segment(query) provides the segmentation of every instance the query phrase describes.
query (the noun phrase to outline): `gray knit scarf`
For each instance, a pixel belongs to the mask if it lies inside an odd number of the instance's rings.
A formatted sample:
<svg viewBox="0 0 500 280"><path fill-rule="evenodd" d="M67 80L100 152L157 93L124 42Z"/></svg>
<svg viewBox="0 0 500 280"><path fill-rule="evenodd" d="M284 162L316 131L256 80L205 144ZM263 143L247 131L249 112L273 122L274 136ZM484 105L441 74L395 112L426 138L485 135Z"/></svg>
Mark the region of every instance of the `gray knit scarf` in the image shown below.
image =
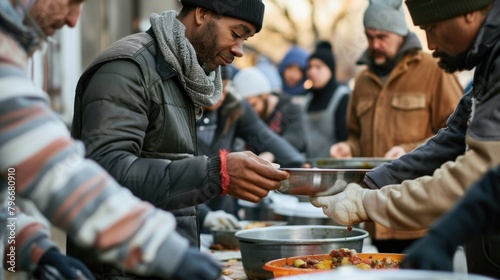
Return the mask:
<svg viewBox="0 0 500 280"><path fill-rule="evenodd" d="M216 71L212 71L207 75L198 62L195 49L185 36L185 26L176 18L178 14L174 11L167 11L160 14L151 14L150 21L159 46L166 61L169 64L178 72L180 81L186 91L195 105L197 118L201 117L203 112L202 107L209 107L215 105L222 95L222 83L220 71L220 66Z"/></svg>

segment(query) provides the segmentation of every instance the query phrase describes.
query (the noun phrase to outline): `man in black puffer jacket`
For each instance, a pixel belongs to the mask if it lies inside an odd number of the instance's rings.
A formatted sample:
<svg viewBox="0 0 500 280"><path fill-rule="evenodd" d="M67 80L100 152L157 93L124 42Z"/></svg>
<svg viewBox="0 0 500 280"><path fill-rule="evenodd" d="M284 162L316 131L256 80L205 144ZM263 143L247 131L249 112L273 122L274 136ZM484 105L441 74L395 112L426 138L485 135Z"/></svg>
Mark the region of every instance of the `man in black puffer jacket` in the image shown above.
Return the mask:
<svg viewBox="0 0 500 280"><path fill-rule="evenodd" d="M113 44L95 59L80 78L76 91L75 108L72 131L73 135L83 141L87 149L87 156L95 160L132 193L162 209L170 211L177 217L177 231L189 239L192 246L199 246L199 229L196 206L216 196L225 194L255 202L266 196L270 190L276 189L288 174L275 168L269 163L248 152L232 153L221 152L217 157L198 156L196 141L196 119L202 115L202 108L213 105L219 100L222 90L219 66L231 63L234 58L243 56L243 42L261 30L265 5L259 0L234 1L224 0L182 0L183 7L179 14L173 11L150 15L151 29L146 32L128 36ZM68 253L82 258L96 274L108 279L121 279L134 278L117 269L99 264L91 264L92 258L85 258L85 253L69 243Z"/></svg>

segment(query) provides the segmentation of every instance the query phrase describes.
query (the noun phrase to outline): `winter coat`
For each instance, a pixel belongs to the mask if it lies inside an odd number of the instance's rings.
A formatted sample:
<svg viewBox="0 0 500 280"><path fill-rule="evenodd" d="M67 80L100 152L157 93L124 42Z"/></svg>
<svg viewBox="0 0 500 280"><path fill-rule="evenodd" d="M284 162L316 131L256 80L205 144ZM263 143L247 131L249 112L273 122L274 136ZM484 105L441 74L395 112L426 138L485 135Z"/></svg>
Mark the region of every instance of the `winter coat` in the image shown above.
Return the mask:
<svg viewBox="0 0 500 280"><path fill-rule="evenodd" d="M75 108L72 132L75 137L81 139L87 148L87 156L100 164L121 184L126 187L136 196L174 214L177 220L177 231L190 240L191 246L199 246L199 229L197 221L196 206L221 193L220 162L219 157L211 158L197 155L195 107L193 103L177 79L177 72L163 60L162 53L156 50L156 43L149 33L139 33L128 36L113 44L95 59L80 78L76 91Z"/></svg>

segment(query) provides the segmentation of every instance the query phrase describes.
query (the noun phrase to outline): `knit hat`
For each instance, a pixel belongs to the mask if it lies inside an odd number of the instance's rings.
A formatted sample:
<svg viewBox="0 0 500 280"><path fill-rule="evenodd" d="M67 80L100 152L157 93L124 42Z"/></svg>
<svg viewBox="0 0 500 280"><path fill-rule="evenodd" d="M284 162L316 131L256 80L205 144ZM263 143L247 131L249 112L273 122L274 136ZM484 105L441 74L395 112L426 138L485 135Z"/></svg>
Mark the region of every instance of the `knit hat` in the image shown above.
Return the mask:
<svg viewBox="0 0 500 280"><path fill-rule="evenodd" d="M313 58L315 58L319 59L328 66L334 77L335 75L335 61L333 53L332 45L329 42L325 41L320 41L317 45L315 51L310 55L309 60Z"/></svg>
<svg viewBox="0 0 500 280"><path fill-rule="evenodd" d="M260 71L262 71L269 81L273 92L278 93L282 91L282 80L277 68L267 56L261 55L258 59L256 66Z"/></svg>
<svg viewBox="0 0 500 280"><path fill-rule="evenodd" d="M181 0L182 5L186 5L205 8L220 15L228 16L240 19L252 23L256 28L256 32L259 32L261 30L263 21L265 7L262 0L241 0L237 1L231 0Z"/></svg>
<svg viewBox="0 0 500 280"><path fill-rule="evenodd" d="M406 36L409 31L406 23L405 16L402 3L402 0L370 0L369 6L367 8L364 14L363 23L365 28L370 28L385 31L391 32L402 36Z"/></svg>
<svg viewBox="0 0 500 280"><path fill-rule="evenodd" d="M251 67L240 70L234 77L233 80L233 85L236 95L241 98L247 98L267 93L271 93L272 89L270 83L266 77L258 68L254 67Z"/></svg>
<svg viewBox="0 0 500 280"><path fill-rule="evenodd" d="M494 0L418 0L407 0L406 4L413 20L414 25L424 25L448 19L481 9L496 1Z"/></svg>

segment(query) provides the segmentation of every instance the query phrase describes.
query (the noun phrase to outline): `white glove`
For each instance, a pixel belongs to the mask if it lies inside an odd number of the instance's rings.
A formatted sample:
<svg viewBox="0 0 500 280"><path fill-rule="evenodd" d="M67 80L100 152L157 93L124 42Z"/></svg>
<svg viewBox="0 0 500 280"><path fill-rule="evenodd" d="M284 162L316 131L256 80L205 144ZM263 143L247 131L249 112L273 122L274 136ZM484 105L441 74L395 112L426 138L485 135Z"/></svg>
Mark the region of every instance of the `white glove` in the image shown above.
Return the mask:
<svg viewBox="0 0 500 280"><path fill-rule="evenodd" d="M222 210L217 210L219 211L212 211L208 212L205 218L203 223L203 227L209 229L213 228L224 229L239 229L241 228L236 217Z"/></svg>
<svg viewBox="0 0 500 280"><path fill-rule="evenodd" d="M369 219L362 202L363 197L368 190L363 188L357 184L351 183L347 185L344 191L339 194L331 196L311 197L311 202L314 206L323 208L324 214L331 218L341 225L350 225L357 224L364 221L368 221Z"/></svg>

